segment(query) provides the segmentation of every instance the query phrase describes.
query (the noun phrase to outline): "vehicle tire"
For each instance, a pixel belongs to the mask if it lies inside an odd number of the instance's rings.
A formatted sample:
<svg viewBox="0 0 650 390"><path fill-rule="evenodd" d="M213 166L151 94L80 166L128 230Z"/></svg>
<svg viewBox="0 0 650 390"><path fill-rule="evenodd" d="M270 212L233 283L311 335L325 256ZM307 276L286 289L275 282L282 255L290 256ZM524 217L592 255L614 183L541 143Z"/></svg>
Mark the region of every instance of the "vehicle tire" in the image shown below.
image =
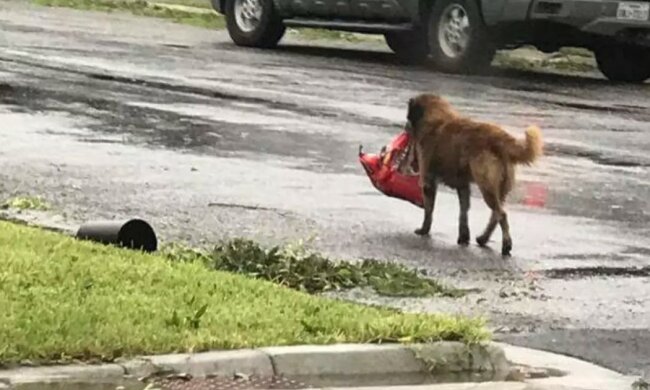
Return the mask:
<svg viewBox="0 0 650 390"><path fill-rule="evenodd" d="M286 29L276 12L273 4L273 0L227 0L225 10L227 29L231 38L236 45L249 47L268 48L274 48L282 38Z"/></svg>
<svg viewBox="0 0 650 390"><path fill-rule="evenodd" d="M428 57L430 52L427 40L427 35L423 31L415 30L417 31L393 32L389 32L384 35L386 42L389 47L396 55L401 62L407 64L420 64L425 62Z"/></svg>
<svg viewBox="0 0 650 390"><path fill-rule="evenodd" d="M450 73L478 73L488 69L496 51L495 46L491 40L487 28L484 23L476 0L436 0L429 14L429 23L428 40L432 59L435 66L442 71Z"/></svg>
<svg viewBox="0 0 650 390"><path fill-rule="evenodd" d="M595 56L599 70L610 80L615 82L638 83L642 83L650 78L650 49L630 46L603 46L595 50Z"/></svg>

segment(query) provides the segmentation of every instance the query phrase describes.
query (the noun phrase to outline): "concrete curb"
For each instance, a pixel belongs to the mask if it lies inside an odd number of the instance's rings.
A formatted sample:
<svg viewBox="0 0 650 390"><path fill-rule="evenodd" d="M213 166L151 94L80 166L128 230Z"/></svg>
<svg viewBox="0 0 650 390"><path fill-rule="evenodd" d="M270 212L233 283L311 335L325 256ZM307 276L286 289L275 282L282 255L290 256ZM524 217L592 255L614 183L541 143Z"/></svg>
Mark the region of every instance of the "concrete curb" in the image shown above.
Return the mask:
<svg viewBox="0 0 650 390"><path fill-rule="evenodd" d="M345 344L318 346L307 345L187 354L148 356L101 365L81 365L34 367L24 367L0 371L0 381L5 380L12 384L59 381L110 380L121 380L127 377L144 377L158 373L185 373L195 377L214 375L232 376L236 374L267 376L275 375L288 377L374 375L403 375L428 373L485 373L503 377L507 374L509 366L502 348L494 344L469 346L458 342L440 342L429 344L401 345L397 344L376 345L370 344Z"/></svg>
<svg viewBox="0 0 650 390"><path fill-rule="evenodd" d="M366 344L344 344L320 346L308 345L210 352L193 354L180 354L147 356L100 365L80 365L37 367L24 367L0 371L0 384L23 384L40 382L83 381L120 381L126 378L143 377L158 374L186 373L197 378L212 375L231 376L238 374L261 376L279 376L304 378L361 376L366 375L397 376L427 374L482 373L485 380L502 381L511 373L513 365L562 371L564 375L530 379L523 382L487 382L480 385L473 383L471 388L502 389L573 389L606 390L630 389L635 379L578 359L552 353L497 343L470 346L456 342L438 342L440 343L407 345L395 344L378 345ZM466 389L459 384L427 385L427 389ZM424 390L425 386L394 386L393 389ZM372 388L380 390L386 385Z"/></svg>
<svg viewBox="0 0 650 390"><path fill-rule="evenodd" d="M204 377L210 375L232 376L238 374L261 376L279 376L304 378L361 376L366 375L397 376L425 374L483 373L485 380L502 381L512 372L512 365L561 371L563 375L529 379L524 382L492 382L495 387L490 387L489 382L484 383L486 389L572 389L605 390L631 389L635 379L578 359L552 353L500 343L468 346L457 342L438 342L440 343L407 345L395 344L378 345L366 344L344 344L320 346L308 345L210 352L193 354L180 354L147 356L100 365L81 365L34 367L23 367L7 370L0 370L0 384L4 386L41 382L83 381L119 381L126 378L143 377L159 374L185 373L195 377ZM427 385L429 389L463 389L462 385ZM396 386L391 389L424 389L424 386ZM484 388L473 382L472 388ZM372 388L380 390L386 385Z"/></svg>

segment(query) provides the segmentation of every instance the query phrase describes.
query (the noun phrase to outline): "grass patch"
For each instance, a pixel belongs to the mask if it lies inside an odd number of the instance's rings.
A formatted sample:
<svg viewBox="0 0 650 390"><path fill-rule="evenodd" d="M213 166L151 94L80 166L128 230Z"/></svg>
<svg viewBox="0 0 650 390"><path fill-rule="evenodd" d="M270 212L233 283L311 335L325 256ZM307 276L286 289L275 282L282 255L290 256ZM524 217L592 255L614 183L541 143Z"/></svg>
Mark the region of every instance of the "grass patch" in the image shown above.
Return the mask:
<svg viewBox="0 0 650 390"><path fill-rule="evenodd" d="M224 16L214 12L206 13L199 13L172 7L180 6L212 10L212 6L208 0L158 0L154 1L136 0L32 0L38 5L54 7L63 7L84 10L89 10L107 12L128 12L135 15L161 18L170 20L177 23L212 29L223 29L226 25ZM347 32L319 29L299 28L293 30L302 40L335 40L355 43L364 41L364 36ZM164 7L165 3L171 7Z"/></svg>
<svg viewBox="0 0 650 390"><path fill-rule="evenodd" d="M366 40L364 36L360 34L356 34L348 32L324 29L318 29L302 28L300 29L295 29L296 33L298 34L301 39L314 41L321 40L330 40L343 41L347 42L354 43L362 42Z"/></svg>
<svg viewBox="0 0 650 390"><path fill-rule="evenodd" d="M446 286L432 279L423 277L420 272L397 264L372 260L364 260L358 263L331 260L321 254L307 250L303 242L283 247L276 246L269 249L264 249L254 241L243 239L236 239L218 244L212 251L200 251L176 245L163 249L164 256L173 261L200 261L212 269L243 274L250 277L267 280L290 288L309 293L319 293L327 291L347 289L358 287L371 287L379 294L387 296L402 297L442 296L457 297L464 295L464 291Z"/></svg>
<svg viewBox="0 0 650 390"><path fill-rule="evenodd" d="M14 197L7 200L0 205L0 208L6 209L29 210L46 211L51 209L51 205L40 197L22 196L17 196L19 197Z"/></svg>
<svg viewBox="0 0 650 390"><path fill-rule="evenodd" d="M596 70L597 68L595 60L590 60L591 57L570 55L565 56L563 55L559 55L552 58L550 58L542 62L541 66L544 68L553 69L560 71L577 72L588 72Z"/></svg>
<svg viewBox="0 0 650 390"><path fill-rule="evenodd" d="M564 48L556 53L550 54L537 53L532 49L528 49L526 53L514 51L499 51L495 56L493 64L498 67L527 71L536 70L553 70L563 72L589 72L597 69L593 56L589 51L577 48Z"/></svg>
<svg viewBox="0 0 650 390"><path fill-rule="evenodd" d="M497 52L495 56L492 64L498 67L507 68L526 71L535 69L539 64L535 62L528 59L519 57L513 56L506 52Z"/></svg>
<svg viewBox="0 0 650 390"><path fill-rule="evenodd" d="M594 55L592 51L589 50L584 48L574 47L564 47L559 50L559 53L562 55L569 56L573 56L589 58L593 58Z"/></svg>
<svg viewBox="0 0 650 390"><path fill-rule="evenodd" d="M107 12L121 11L131 13L138 16L156 17L170 20L174 22L198 27L214 29L221 29L225 27L225 19L220 15L214 12L206 13L198 13L180 9L170 8L153 4L143 0L32 0L38 5L54 7L60 7ZM180 4L176 3L174 4L184 5L181 0Z"/></svg>
<svg viewBox="0 0 650 390"><path fill-rule="evenodd" d="M156 3L166 4L179 5L191 7L201 8L212 9L211 1L207 0L155 0Z"/></svg>
<svg viewBox="0 0 650 390"><path fill-rule="evenodd" d="M333 300L306 294L268 282L230 273L211 270L201 261L170 261L163 257L80 241L53 233L0 221L0 341L0 362L7 364L28 360L35 363L67 362L72 360L109 361L119 357L136 355L307 343L322 344L345 342L424 342L442 340L482 341L489 337L482 320L440 315L410 314Z"/></svg>

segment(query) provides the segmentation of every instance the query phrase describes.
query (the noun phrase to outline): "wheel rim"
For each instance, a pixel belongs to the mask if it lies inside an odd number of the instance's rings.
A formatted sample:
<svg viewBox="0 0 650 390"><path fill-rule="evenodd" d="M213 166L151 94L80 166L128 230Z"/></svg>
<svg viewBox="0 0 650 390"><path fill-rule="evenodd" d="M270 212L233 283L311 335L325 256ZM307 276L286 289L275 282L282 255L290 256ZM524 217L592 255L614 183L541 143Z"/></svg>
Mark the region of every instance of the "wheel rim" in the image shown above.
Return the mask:
<svg viewBox="0 0 650 390"><path fill-rule="evenodd" d="M470 25L467 13L463 6L459 4L451 4L442 13L438 28L438 39L440 47L444 54L451 58L455 58L463 55L469 41L470 33Z"/></svg>
<svg viewBox="0 0 650 390"><path fill-rule="evenodd" d="M238 27L244 32L251 32L257 29L261 21L262 14L263 10L261 0L235 0L234 7L235 20Z"/></svg>

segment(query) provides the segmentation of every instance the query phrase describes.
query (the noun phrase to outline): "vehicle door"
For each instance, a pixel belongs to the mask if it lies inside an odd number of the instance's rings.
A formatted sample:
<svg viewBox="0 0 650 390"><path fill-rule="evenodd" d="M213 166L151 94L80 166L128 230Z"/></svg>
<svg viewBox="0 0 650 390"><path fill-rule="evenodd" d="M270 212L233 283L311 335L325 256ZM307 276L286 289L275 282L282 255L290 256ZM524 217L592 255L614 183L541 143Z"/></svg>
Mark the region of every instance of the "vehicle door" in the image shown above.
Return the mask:
<svg viewBox="0 0 650 390"><path fill-rule="evenodd" d="M275 0L278 4L278 8L282 10L282 15L290 17L299 17L309 19L322 19L326 20L341 19L345 19L351 17L351 11L350 0Z"/></svg>

